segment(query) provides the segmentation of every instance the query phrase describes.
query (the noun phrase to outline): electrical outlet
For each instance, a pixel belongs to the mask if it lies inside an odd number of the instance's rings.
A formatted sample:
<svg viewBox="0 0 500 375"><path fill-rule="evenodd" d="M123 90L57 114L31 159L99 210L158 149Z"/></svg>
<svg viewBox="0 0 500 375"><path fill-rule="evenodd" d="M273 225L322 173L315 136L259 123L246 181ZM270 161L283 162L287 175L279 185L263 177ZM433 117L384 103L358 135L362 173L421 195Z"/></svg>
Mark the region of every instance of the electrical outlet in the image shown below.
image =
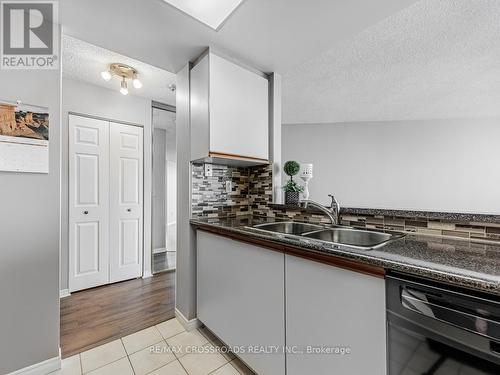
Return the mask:
<svg viewBox="0 0 500 375"><path fill-rule="evenodd" d="M212 177L213 175L213 171L212 164L205 163L204 166L204 173L205 177Z"/></svg>
<svg viewBox="0 0 500 375"><path fill-rule="evenodd" d="M232 181L228 180L225 183L225 189L226 193L231 193L232 191Z"/></svg>

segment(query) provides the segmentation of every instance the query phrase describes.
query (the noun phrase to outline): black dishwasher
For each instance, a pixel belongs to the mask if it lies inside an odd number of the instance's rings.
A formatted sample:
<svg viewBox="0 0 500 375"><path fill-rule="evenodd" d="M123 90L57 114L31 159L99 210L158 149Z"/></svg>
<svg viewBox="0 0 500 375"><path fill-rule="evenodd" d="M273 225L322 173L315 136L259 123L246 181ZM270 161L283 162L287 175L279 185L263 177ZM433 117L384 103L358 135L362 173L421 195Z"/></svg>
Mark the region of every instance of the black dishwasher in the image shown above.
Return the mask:
<svg viewBox="0 0 500 375"><path fill-rule="evenodd" d="M488 295L404 275L393 273L387 276L386 287L388 331L388 375L394 375L500 375L500 298Z"/></svg>

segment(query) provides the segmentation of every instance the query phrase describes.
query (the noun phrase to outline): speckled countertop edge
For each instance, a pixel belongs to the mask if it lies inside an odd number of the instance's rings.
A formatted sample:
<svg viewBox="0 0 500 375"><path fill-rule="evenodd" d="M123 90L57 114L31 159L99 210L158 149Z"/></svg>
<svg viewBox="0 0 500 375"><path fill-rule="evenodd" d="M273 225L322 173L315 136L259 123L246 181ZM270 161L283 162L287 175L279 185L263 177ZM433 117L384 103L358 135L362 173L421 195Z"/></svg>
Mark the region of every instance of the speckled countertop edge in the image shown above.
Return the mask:
<svg viewBox="0 0 500 375"><path fill-rule="evenodd" d="M391 242L379 249L367 251L330 244L310 239L306 239L275 233L259 231L241 224L233 225L234 221L212 221L201 218L194 218L189 221L195 226L200 227L207 226L231 233L235 233L253 238L266 240L299 247L307 250L336 256L384 268L390 270L409 274L479 291L500 295L500 272L494 264L489 272L478 272L470 269L453 266L445 263L447 257L444 257L442 262L430 261L415 258L410 255L425 250L427 243L411 235ZM500 245L497 254L500 258ZM489 268L486 260L484 267Z"/></svg>

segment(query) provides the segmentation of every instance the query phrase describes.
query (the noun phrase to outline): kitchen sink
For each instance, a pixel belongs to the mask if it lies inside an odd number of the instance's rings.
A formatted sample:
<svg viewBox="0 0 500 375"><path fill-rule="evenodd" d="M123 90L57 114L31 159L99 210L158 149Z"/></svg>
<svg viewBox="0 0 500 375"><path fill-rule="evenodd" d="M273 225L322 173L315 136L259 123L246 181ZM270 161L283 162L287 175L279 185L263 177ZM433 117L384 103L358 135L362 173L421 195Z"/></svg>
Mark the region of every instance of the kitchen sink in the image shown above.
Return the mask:
<svg viewBox="0 0 500 375"><path fill-rule="evenodd" d="M321 230L325 228L323 226L305 223L297 222L282 222L268 223L260 224L253 226L253 228L268 231L286 234L295 235L300 235L307 232L311 232Z"/></svg>
<svg viewBox="0 0 500 375"><path fill-rule="evenodd" d="M393 232L383 232L350 228L344 228L336 227L338 228L325 229L302 234L302 237L309 238L331 243L368 250L374 249L384 245L389 241L404 237L404 234Z"/></svg>
<svg viewBox="0 0 500 375"><path fill-rule="evenodd" d="M401 238L405 236L404 234L395 232L383 232L367 229L359 229L348 227L338 226L325 228L327 227L319 225L289 221L287 222L280 222L259 224L252 227L254 229L311 239L333 244L341 245L366 250L371 250L383 246L389 241Z"/></svg>

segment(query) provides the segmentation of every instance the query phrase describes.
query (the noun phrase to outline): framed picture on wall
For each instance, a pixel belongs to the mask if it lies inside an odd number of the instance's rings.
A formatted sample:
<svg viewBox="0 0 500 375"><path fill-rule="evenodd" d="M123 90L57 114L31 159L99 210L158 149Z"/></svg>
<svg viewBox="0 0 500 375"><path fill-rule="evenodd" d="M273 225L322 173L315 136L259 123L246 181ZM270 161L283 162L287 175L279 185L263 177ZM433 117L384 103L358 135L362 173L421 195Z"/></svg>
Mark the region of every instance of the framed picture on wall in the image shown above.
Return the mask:
<svg viewBox="0 0 500 375"><path fill-rule="evenodd" d="M13 103L0 100L0 171L42 173L49 173L49 109L45 107L41 107L17 103Z"/></svg>

